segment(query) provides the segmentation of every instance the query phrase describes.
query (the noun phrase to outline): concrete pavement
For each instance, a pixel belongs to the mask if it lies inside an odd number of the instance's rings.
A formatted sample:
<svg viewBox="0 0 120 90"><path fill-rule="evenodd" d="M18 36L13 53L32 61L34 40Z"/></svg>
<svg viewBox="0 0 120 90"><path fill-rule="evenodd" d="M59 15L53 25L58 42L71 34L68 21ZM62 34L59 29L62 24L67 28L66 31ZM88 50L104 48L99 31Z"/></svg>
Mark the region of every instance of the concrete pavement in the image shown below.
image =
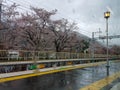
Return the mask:
<svg viewBox="0 0 120 90"><path fill-rule="evenodd" d="M120 83L117 84L110 89L111 90L120 90Z"/></svg>

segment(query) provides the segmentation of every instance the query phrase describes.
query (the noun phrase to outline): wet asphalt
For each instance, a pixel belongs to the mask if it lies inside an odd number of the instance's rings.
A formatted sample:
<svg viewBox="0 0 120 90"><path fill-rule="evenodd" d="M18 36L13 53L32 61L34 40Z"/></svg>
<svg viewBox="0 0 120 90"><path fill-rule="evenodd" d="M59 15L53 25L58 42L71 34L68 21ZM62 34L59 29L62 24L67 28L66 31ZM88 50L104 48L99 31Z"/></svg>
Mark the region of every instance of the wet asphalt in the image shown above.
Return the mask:
<svg viewBox="0 0 120 90"><path fill-rule="evenodd" d="M34 77L24 79L13 81L8 82L4 83L0 83L0 90L78 90L83 87L92 83L105 77L106 77L106 66L104 63L104 65L92 67L89 68L77 69L69 71L61 72L47 75ZM110 62L110 74L112 74L116 72L120 71L120 63L116 63Z"/></svg>

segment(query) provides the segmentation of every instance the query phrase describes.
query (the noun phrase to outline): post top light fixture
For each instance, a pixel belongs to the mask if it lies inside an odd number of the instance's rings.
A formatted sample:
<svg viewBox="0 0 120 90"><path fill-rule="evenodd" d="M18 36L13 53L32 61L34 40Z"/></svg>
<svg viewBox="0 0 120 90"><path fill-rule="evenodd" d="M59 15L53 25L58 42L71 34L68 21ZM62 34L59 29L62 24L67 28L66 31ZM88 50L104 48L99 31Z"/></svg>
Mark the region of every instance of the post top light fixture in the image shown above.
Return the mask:
<svg viewBox="0 0 120 90"><path fill-rule="evenodd" d="M108 11L104 13L104 18L106 18L106 19L110 17L110 11Z"/></svg>

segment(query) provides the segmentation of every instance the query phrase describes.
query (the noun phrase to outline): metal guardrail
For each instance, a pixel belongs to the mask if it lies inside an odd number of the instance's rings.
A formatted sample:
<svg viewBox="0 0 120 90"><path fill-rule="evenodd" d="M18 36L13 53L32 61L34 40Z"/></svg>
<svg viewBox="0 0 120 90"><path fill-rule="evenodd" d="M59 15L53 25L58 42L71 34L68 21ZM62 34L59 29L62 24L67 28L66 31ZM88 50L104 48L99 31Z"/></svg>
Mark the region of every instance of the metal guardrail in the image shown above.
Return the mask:
<svg viewBox="0 0 120 90"><path fill-rule="evenodd" d="M61 59L72 59L87 58L91 58L91 54L77 53L64 52L60 52L46 51L32 51L18 50L0 50L0 61L25 61L30 60L28 61L32 60L36 61L34 60L46 60ZM95 58L99 57L98 58L106 57L106 55L100 54L95 54ZM117 55L111 55L113 56L109 55L109 57L120 57Z"/></svg>

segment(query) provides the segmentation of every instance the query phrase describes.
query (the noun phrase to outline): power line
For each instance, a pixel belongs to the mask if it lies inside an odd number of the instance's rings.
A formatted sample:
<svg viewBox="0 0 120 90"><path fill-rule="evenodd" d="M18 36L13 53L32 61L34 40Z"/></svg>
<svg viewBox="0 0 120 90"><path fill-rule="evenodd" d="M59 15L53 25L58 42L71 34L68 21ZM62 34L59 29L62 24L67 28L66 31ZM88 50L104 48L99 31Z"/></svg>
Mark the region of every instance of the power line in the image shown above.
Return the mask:
<svg viewBox="0 0 120 90"><path fill-rule="evenodd" d="M7 0L9 1L17 4L25 8L30 9L29 7L24 5L26 3L23 3L19 1L15 2L11 0ZM19 2L19 3L18 4L18 2ZM21 5L21 3L22 3L22 4Z"/></svg>
<svg viewBox="0 0 120 90"><path fill-rule="evenodd" d="M10 0L7 1L14 3L15 3L24 8L28 10L30 10L30 8L21 4L15 2Z"/></svg>
<svg viewBox="0 0 120 90"><path fill-rule="evenodd" d="M27 6L22 5L20 3L24 4L24 2L21 1L14 2L15 1L9 0L9 2L16 3L16 4L20 4L20 6L18 8L23 10L24 9L25 11L29 11L30 13L32 12L29 7ZM65 14L62 14L59 11L57 15L59 18L64 18L60 16L63 16L63 15L68 18L70 20L74 22L81 23L81 22L74 20L73 18L69 17L66 15ZM82 32L84 32L90 34L91 32L88 31L84 29L81 28L79 30L84 30ZM44 7L50 8L50 7L48 7L48 6L44 5ZM30 5L31 3L27 1L27 2ZM37 5L36 3L33 3ZM51 8L53 10L53 8ZM20 6L22 6L20 7ZM19 2L19 3L18 3Z"/></svg>
<svg viewBox="0 0 120 90"><path fill-rule="evenodd" d="M16 7L18 8L22 10L22 11L25 10L26 12L30 12L31 14L32 10L31 12L30 8L24 6L19 4L20 3L17 3L13 1L9 0L10 3L11 1L13 5L15 3L21 6ZM8 7L8 6L7 5L7 7Z"/></svg>
<svg viewBox="0 0 120 90"><path fill-rule="evenodd" d="M120 35L116 35L112 36L108 36L109 40L110 39L120 38ZM100 36L102 37L99 37L99 39L106 39L108 37L104 36Z"/></svg>

